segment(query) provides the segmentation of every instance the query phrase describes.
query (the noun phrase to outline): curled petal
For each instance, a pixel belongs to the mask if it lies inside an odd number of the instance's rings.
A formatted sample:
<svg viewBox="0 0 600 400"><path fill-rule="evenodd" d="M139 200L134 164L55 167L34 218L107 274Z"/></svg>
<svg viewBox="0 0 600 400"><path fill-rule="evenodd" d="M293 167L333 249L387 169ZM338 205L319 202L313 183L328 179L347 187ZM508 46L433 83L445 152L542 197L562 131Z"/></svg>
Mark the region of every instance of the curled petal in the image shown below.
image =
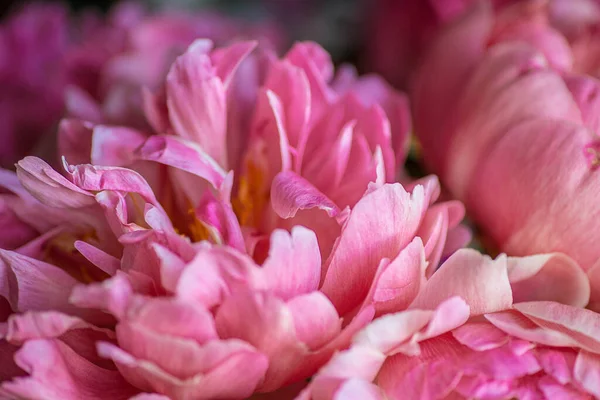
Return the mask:
<svg viewBox="0 0 600 400"><path fill-rule="evenodd" d="M315 208L326 211L329 216L334 217L340 212L337 206L327 197L303 178L291 171L278 173L272 182L271 191L271 203L276 213L282 218L293 218L299 210L305 210Z"/></svg>
<svg viewBox="0 0 600 400"><path fill-rule="evenodd" d="M590 296L590 285L585 273L575 262L566 255L556 253L516 258L508 257L508 277L511 284L514 302L545 300L553 301L578 307L585 307L588 303Z"/></svg>
<svg viewBox="0 0 600 400"><path fill-rule="evenodd" d="M172 136L160 136L156 135L147 139L137 151L141 159L153 161L174 167L200 177L212 184L215 189L219 189L223 183L226 173L217 162L208 155L202 147L192 141Z"/></svg>
<svg viewBox="0 0 600 400"><path fill-rule="evenodd" d="M93 195L80 188L55 171L46 163L40 159L28 156L17 163L17 175L23 186L35 197L43 203L52 207L69 208L75 208L87 206L94 204L94 200Z"/></svg>

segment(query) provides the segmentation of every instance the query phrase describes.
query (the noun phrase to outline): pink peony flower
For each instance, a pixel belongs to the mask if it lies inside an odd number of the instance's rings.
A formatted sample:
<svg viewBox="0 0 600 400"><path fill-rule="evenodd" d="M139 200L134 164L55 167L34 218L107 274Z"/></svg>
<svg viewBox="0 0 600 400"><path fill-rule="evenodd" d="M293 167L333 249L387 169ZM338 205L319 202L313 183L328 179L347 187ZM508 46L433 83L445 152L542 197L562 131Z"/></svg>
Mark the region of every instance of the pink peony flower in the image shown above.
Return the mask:
<svg viewBox="0 0 600 400"><path fill-rule="evenodd" d="M384 183L393 181L404 158L410 120L405 97L391 89L377 77L357 77L352 68L343 68L334 79L333 66L326 52L314 43L298 43L280 60L261 47L253 52L255 42L239 42L227 47L213 50L210 40L197 40L172 66L163 87L154 93L145 92L145 113L155 132L66 120L61 127L59 147L68 160L98 164L130 166L141 172L156 187L158 198L163 202L177 229L195 240L206 239L195 220L210 228L211 240L247 250L260 261L265 257L271 230L302 224L316 231L324 258L328 255L347 215L346 207L353 207L366 191L370 182ZM452 210L440 227L442 233L456 226L462 217L460 205L453 203ZM464 242L465 232L459 228L454 236Z"/></svg>
<svg viewBox="0 0 600 400"><path fill-rule="evenodd" d="M440 175L441 179L458 199L462 199L491 242L501 250L516 255L555 251L568 253L586 270L591 270L600 258L594 232L594 218L600 211L594 204L594 194L598 189L596 152L598 148L595 93L599 82L591 76L579 74L579 55L574 51L575 39L559 31L559 26L552 23L560 14L550 14L546 2L526 1L494 13L486 6L474 7L468 14L442 32L426 58L415 85L414 110L416 132L422 144L424 158L429 168Z"/></svg>
<svg viewBox="0 0 600 400"><path fill-rule="evenodd" d="M323 260L315 233L301 226L272 232L266 260L259 265L242 250L205 241L195 244L178 235L149 186L137 172L123 168L65 164L68 180L39 159L27 158L19 162L17 172L23 187L50 210L75 216L87 213L87 220L73 219L58 226L69 230L64 242L73 246L59 261L48 257L44 251L0 250L4 323L0 325L1 347L5 353L2 391L9 397L35 398L46 395L63 398L128 398L141 391L161 393L172 398L244 398L256 391L271 392L309 377L339 349L347 346L353 335L375 316L404 309L418 293L427 275L432 275L436 260L429 268L425 259L439 257L444 231L430 225L452 210L451 203L431 206L440 189L432 178L406 192L400 184L373 185L349 212L329 259ZM76 229L83 229L87 221L91 234L77 240ZM223 385L223 378L236 374L235 384ZM37 245L57 239L50 234ZM103 387L113 381L110 392Z"/></svg>

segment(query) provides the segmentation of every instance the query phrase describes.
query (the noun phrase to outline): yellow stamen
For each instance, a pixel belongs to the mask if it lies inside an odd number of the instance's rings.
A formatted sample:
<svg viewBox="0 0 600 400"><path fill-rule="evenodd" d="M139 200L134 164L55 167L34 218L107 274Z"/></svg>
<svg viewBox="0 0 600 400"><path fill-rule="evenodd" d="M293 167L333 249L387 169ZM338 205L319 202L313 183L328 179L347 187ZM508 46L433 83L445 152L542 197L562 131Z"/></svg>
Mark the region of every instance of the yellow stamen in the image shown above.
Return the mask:
<svg viewBox="0 0 600 400"><path fill-rule="evenodd" d="M269 196L268 190L265 186L265 179L263 171L252 161L248 161L245 175L241 177L237 195L235 199L233 199L232 204L234 211L239 221L241 226L253 226L257 224L259 220L261 212L267 201Z"/></svg>

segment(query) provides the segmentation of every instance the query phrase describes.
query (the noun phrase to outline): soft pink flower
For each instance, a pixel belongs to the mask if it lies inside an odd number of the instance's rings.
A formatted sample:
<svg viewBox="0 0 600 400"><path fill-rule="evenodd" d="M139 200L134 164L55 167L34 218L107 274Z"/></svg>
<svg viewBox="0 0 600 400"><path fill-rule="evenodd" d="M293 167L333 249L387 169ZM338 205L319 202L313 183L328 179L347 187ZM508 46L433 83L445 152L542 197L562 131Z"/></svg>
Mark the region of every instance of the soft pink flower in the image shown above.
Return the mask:
<svg viewBox="0 0 600 400"><path fill-rule="evenodd" d="M441 179L455 196L464 201L471 214L489 238L500 250L517 255L554 251L567 252L587 271L600 259L595 232L595 220L600 210L595 204L595 194L599 189L597 175L599 140L597 118L598 81L590 76L577 74L578 55L573 51L571 39L550 23L552 17L545 2L525 1L495 13L484 5L478 5L440 34L427 56L415 85L414 98L415 131L421 142L426 163Z"/></svg>
<svg viewBox="0 0 600 400"><path fill-rule="evenodd" d="M155 133L144 140L148 132L128 128L69 121L63 122L60 133L60 149L67 159L98 164L131 166L153 182L162 182L156 186L158 199L174 204L166 207L178 230L198 241L207 237L191 233L188 210L223 242L239 248L245 247L260 260L266 256L269 233L274 229L301 224L317 232L323 256L327 257L344 221L347 207L353 207L367 190L371 181L380 184L394 181L405 155L410 120L406 99L375 76L360 77L349 67L342 68L334 78L334 69L328 54L315 43L297 43L281 60L254 42L238 42L227 47L214 49L211 40L197 40L172 65L163 86L153 93L148 90L144 96L145 114ZM456 226L462 216L459 204L452 204L445 222L431 220L430 224L441 223L431 234L436 235ZM458 230L459 242L465 239L464 231Z"/></svg>
<svg viewBox="0 0 600 400"><path fill-rule="evenodd" d="M6 358L4 391L8 396L34 397L46 392L63 398L126 398L140 391L161 393L174 398L248 397L255 392L271 392L301 382L318 370L337 350L347 347L355 333L377 316L403 310L420 295L427 276L433 274L444 247L447 225L457 223L463 210L452 203L431 205L440 191L436 180L430 177L407 192L400 184L373 184L348 212L329 259L322 258L316 233L297 225L289 231L277 229L271 233L265 261L258 264L247 255L244 244L237 248L201 241L195 244L175 232L172 223L147 182L137 172L119 167L65 164L66 179L37 158L26 158L19 163L17 172L23 186L48 209L75 216L85 212L88 220L71 220L74 231L64 239L75 247L58 262L45 257L43 240L37 250L23 255L21 249L0 251L4 324L0 324L1 345ZM77 241L76 231L87 225L94 233ZM111 394L100 389L109 381L114 381ZM213 231L209 228L206 235L219 235L227 230ZM40 359L33 357L38 351L46 355ZM70 271L69 266L79 266L81 271ZM86 371L87 378L73 371Z"/></svg>

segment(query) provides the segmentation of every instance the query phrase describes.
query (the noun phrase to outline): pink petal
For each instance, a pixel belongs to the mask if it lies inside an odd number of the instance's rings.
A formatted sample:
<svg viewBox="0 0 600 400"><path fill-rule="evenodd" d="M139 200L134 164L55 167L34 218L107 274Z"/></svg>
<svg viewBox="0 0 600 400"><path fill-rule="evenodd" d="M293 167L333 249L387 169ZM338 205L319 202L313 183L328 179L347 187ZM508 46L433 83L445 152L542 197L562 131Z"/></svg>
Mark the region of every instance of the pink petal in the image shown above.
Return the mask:
<svg viewBox="0 0 600 400"><path fill-rule="evenodd" d="M357 400L361 399L368 400L384 400L384 396L380 388L372 383L357 379L349 379L345 380L336 378L324 377L311 385L311 393L312 397L308 397L308 399L321 400ZM299 400L303 398L295 398Z"/></svg>
<svg viewBox="0 0 600 400"><path fill-rule="evenodd" d="M446 165L447 150L452 139L452 135L446 133L452 116L453 105L463 89L468 78L485 50L488 34L493 22L493 16L489 7L474 7L459 22L451 25L437 38L423 58L421 67L414 83L412 102L415 131L419 133L419 139L424 149L425 162L432 170L437 171L444 177ZM456 47L457 43L461 43L460 47Z"/></svg>
<svg viewBox="0 0 600 400"><path fill-rule="evenodd" d="M587 273L591 288L590 303L588 307L596 312L600 311L600 261L587 271Z"/></svg>
<svg viewBox="0 0 600 400"><path fill-rule="evenodd" d="M258 44L256 41L249 41L245 42L238 42L224 48L220 48L215 50L210 54L212 63L215 67L215 73L221 80L225 89L228 89L229 86L237 69L245 58L254 50Z"/></svg>
<svg viewBox="0 0 600 400"><path fill-rule="evenodd" d="M577 345L576 341L558 331L543 328L519 312L513 310L484 315L488 321L501 330L512 336L535 343L545 344L546 345L560 347L572 347Z"/></svg>
<svg viewBox="0 0 600 400"><path fill-rule="evenodd" d="M172 292L176 291L177 283L186 265L183 259L166 247L157 243L153 244L153 249L158 259L160 264L161 284L167 291Z"/></svg>
<svg viewBox="0 0 600 400"><path fill-rule="evenodd" d="M583 348L593 351L600 351L600 340L596 333L600 328L600 315L589 310L570 306L552 302L539 301L535 302L519 303L514 305L514 308L542 327L554 331L570 338Z"/></svg>
<svg viewBox="0 0 600 400"><path fill-rule="evenodd" d="M129 166L134 160L134 150L144 142L146 135L134 129L123 127L114 127L102 125L96 125L93 131L91 147L91 163L96 165L119 166ZM84 162L78 163L67 158L68 161L74 164L83 164Z"/></svg>
<svg viewBox="0 0 600 400"><path fill-rule="evenodd" d="M130 309L126 317L128 322L138 325L147 329L151 329L153 333L175 337L192 339L201 344L217 338L212 315L209 311L200 306L195 303L180 301L176 299L164 299L159 298L146 301L143 300L136 304L133 310Z"/></svg>
<svg viewBox="0 0 600 400"><path fill-rule="evenodd" d="M114 360L123 375L145 390L163 393L171 398L196 398L200 399L223 398L245 398L251 395L263 377L268 364L267 359L253 348L242 342L233 340L212 343L204 351L207 363L205 371L185 380L179 379L167 373L158 366L145 360L139 360L126 352L111 344L102 342L98 343L98 352L103 356Z"/></svg>
<svg viewBox="0 0 600 400"><path fill-rule="evenodd" d="M396 353L396 348L400 346L409 340L416 333L427 326L432 317L433 312L422 310L409 310L383 316L376 319L354 337L354 343L358 345L371 347L387 355L392 355Z"/></svg>
<svg viewBox="0 0 600 400"><path fill-rule="evenodd" d="M417 295L421 288L425 283L424 271L427 264L425 260L423 245L419 237L417 237L403 249L393 261L382 260L374 278L370 290L365 299L364 304L374 304L379 315L401 311L407 308Z"/></svg>
<svg viewBox="0 0 600 400"><path fill-rule="evenodd" d="M421 343L423 357L417 357L398 354L387 359L377 377L376 382L384 391L389 398L396 399L402 398L429 399L445 399L457 385L461 377L460 366L460 357L469 350L450 338L444 337L437 340L432 340Z"/></svg>
<svg viewBox="0 0 600 400"><path fill-rule="evenodd" d="M201 199L195 211L195 214L199 221L216 230L218 233L221 243L228 245L240 251L245 252L245 244L241 229L237 218L230 204L217 198L208 190Z"/></svg>
<svg viewBox="0 0 600 400"><path fill-rule="evenodd" d="M424 250L428 263L426 276L429 277L438 269L446 239L449 223L448 211L442 204L432 206L427 212L417 233L418 236L421 237L425 246Z"/></svg>
<svg viewBox="0 0 600 400"><path fill-rule="evenodd" d="M14 396L22 398L58 398L68 400L78 400L84 398L92 400L117 399L127 399L138 391L124 381L119 372L98 367L80 356L73 350L62 342L55 340L32 340L25 343L17 353L15 359L18 365L30 375L26 377L13 379L2 384L3 389Z"/></svg>
<svg viewBox="0 0 600 400"><path fill-rule="evenodd" d="M309 182L292 171L278 173L272 182L271 191L271 203L275 211L280 217L285 219L294 217L299 210L304 210L316 208L326 211L329 216L334 217L339 213L338 207L326 196L318 190Z"/></svg>
<svg viewBox="0 0 600 400"><path fill-rule="evenodd" d="M299 151L299 159L296 161L301 163L303 150L306 143L308 131L308 123L310 116L310 105L311 95L308 81L306 75L303 70L294 66L288 62L281 61L272 65L267 75L264 87L277 95L283 106L284 123L289 141L290 145Z"/></svg>
<svg viewBox="0 0 600 400"><path fill-rule="evenodd" d="M212 184L215 189L219 189L223 183L226 173L217 162L210 157L199 145L191 141L171 136L162 136L156 135L147 139L137 151L142 159L156 162L174 167L200 177Z"/></svg>
<svg viewBox="0 0 600 400"><path fill-rule="evenodd" d="M286 55L285 59L294 65L304 70L309 82L312 102L311 111L312 115L322 112L324 106L330 102L334 95L333 91L328 88L326 82L332 78L333 72L333 66L329 54L316 43L306 42L299 42L294 45Z"/></svg>
<svg viewBox="0 0 600 400"><path fill-rule="evenodd" d="M580 351L575 362L574 372L574 376L576 380L587 392L595 397L600 397L600 357L596 354L585 351Z"/></svg>
<svg viewBox="0 0 600 400"><path fill-rule="evenodd" d="M509 339L509 337L506 333L490 324L485 322L472 322L459 327L452 332L452 334L457 341L470 348L477 351L484 351L497 348L507 343Z"/></svg>
<svg viewBox="0 0 600 400"><path fill-rule="evenodd" d="M458 297L453 297L441 303L433 312L422 310L410 310L384 316L377 319L355 337L355 343L372 346L387 355L392 355L399 352L411 355L419 355L419 342L441 335L464 324L469 319L469 309L466 303Z"/></svg>
<svg viewBox="0 0 600 400"><path fill-rule="evenodd" d="M398 184L384 186L364 196L354 207L330 256L323 271L324 280L321 290L330 298L341 316L351 310L362 302L367 295L381 258L395 258L398 254L412 239L421 220L425 205L423 187L417 187L411 196Z"/></svg>
<svg viewBox="0 0 600 400"><path fill-rule="evenodd" d="M508 276L511 284L514 302L533 301L542 300L553 301L578 307L584 307L588 304L590 295L590 286L585 273L575 262L566 255L556 253L519 258L508 257Z"/></svg>
<svg viewBox="0 0 600 400"><path fill-rule="evenodd" d="M596 135L600 134L600 82L596 79L586 75L581 76L565 76L565 82L580 110L582 115L582 119L585 124L591 131L596 133Z"/></svg>
<svg viewBox="0 0 600 400"><path fill-rule="evenodd" d="M179 136L197 142L209 156L222 166L227 165L226 155L226 112L225 89L223 82L217 75L208 55L201 49L197 49L193 43L186 53L178 58L173 65L167 77L166 91L170 120L174 130Z"/></svg>
<svg viewBox="0 0 600 400"><path fill-rule="evenodd" d="M142 393L130 398L130 399L127 400L172 400L168 397L163 395L158 394Z"/></svg>
<svg viewBox="0 0 600 400"><path fill-rule="evenodd" d="M269 288L276 295L284 300L288 300L298 295L307 294L317 289L320 281L321 259L316 235L311 231L301 226L295 226L290 233L282 230L275 230L271 235L270 241L269 254L262 267L262 272Z"/></svg>
<svg viewBox="0 0 600 400"><path fill-rule="evenodd" d="M29 312L22 314L13 314L8 320L8 327L6 335L6 340L14 344L21 344L29 340L51 338L57 338L71 330L84 329L89 329L104 333L109 338L115 337L112 331L98 328L76 317L69 316L55 311L48 311L46 312Z"/></svg>
<svg viewBox="0 0 600 400"><path fill-rule="evenodd" d="M82 164L91 162L91 156L93 129L93 124L73 119L64 119L60 123L58 131L58 151L60 156L64 157L74 164Z"/></svg>
<svg viewBox="0 0 600 400"><path fill-rule="evenodd" d="M176 291L177 295L183 299L196 301L208 308L221 304L235 289L264 285L258 277L258 268L251 258L228 247L201 248L194 259L185 267L178 281Z"/></svg>
<svg viewBox="0 0 600 400"><path fill-rule="evenodd" d="M70 117L85 121L96 123L100 123L103 119L102 110L97 101L87 92L83 89L77 86L71 85L65 88L65 104L66 114ZM62 151L60 155L65 155ZM82 163L89 162L84 160Z"/></svg>
<svg viewBox="0 0 600 400"><path fill-rule="evenodd" d="M43 203L52 207L69 208L74 208L88 206L94 204L93 196L89 193L70 182L57 172L52 169L49 165L40 159L33 157L26 157L17 163L17 175L22 184L32 195Z"/></svg>
<svg viewBox="0 0 600 400"><path fill-rule="evenodd" d="M166 89L163 84L154 94L151 90L144 86L141 91L142 95L143 109L147 120L157 133L165 133L170 129L169 112L168 107L167 109Z"/></svg>
<svg viewBox="0 0 600 400"><path fill-rule="evenodd" d="M366 346L354 345L347 350L336 353L327 364L322 367L315 378L324 377L349 378L359 378L368 381L372 381L376 376L380 368L385 360L385 356L380 352L372 348Z"/></svg>
<svg viewBox="0 0 600 400"><path fill-rule="evenodd" d="M17 312L49 310L57 310L67 312L79 312L68 303L69 292L78 282L64 271L53 265L21 255L12 251L0 250L0 295L8 300L13 310Z"/></svg>
<svg viewBox="0 0 600 400"><path fill-rule="evenodd" d="M296 337L311 350L316 350L326 344L333 339L340 333L342 322L332 304L321 292L317 291L310 293L297 296L287 302L287 305L292 315Z"/></svg>
<svg viewBox="0 0 600 400"><path fill-rule="evenodd" d="M308 350L307 346L300 342L295 334L294 319L290 309L280 300L273 296L266 293L254 292L237 292L228 297L218 311L215 319L218 333L221 338L239 338L251 344L264 354L269 357L269 367L264 381L260 387L259 391L269 391L279 387L288 380Z"/></svg>
<svg viewBox="0 0 600 400"><path fill-rule="evenodd" d="M65 166L74 184L81 190L92 191L96 192L103 191L112 191L138 194L147 202L161 208L152 190L145 179L138 173L132 170L118 167L102 166L93 166L88 164L75 166L69 165Z"/></svg>
<svg viewBox="0 0 600 400"><path fill-rule="evenodd" d="M510 308L512 304L512 296L507 274L506 257L501 256L495 260L469 249L463 249L453 254L427 282L422 290L412 304L411 308L433 309L444 300L454 296L459 296L467 302L472 316L492 312L499 311Z"/></svg>
<svg viewBox="0 0 600 400"><path fill-rule="evenodd" d="M302 175L317 188L322 191L328 192L334 190L340 186L347 168L353 141L354 128L356 124L355 121L350 121L343 126L334 142L329 146L321 145L305 159L305 165L302 169ZM319 142L323 142L322 133L313 129L313 134L319 138Z"/></svg>
<svg viewBox="0 0 600 400"><path fill-rule="evenodd" d="M100 283L96 283L88 285L81 285L74 288L70 296L69 301L79 307L86 308L95 308L105 310L111 313L117 317L123 316L128 308L132 292L131 284L127 280L122 274L118 274L113 277Z"/></svg>
<svg viewBox="0 0 600 400"><path fill-rule="evenodd" d="M276 94L269 90L265 89L261 89L258 95L254 119L252 123L252 135L250 139L248 154L254 155L267 162L267 176L264 178L267 183L271 181L278 172L290 170L292 167L292 162L290 150L290 146L285 125L284 124L283 106Z"/></svg>
<svg viewBox="0 0 600 400"><path fill-rule="evenodd" d="M74 247L89 261L103 271L112 276L121 268L121 262L118 258L114 257L109 254L86 242L77 240L74 244Z"/></svg>

